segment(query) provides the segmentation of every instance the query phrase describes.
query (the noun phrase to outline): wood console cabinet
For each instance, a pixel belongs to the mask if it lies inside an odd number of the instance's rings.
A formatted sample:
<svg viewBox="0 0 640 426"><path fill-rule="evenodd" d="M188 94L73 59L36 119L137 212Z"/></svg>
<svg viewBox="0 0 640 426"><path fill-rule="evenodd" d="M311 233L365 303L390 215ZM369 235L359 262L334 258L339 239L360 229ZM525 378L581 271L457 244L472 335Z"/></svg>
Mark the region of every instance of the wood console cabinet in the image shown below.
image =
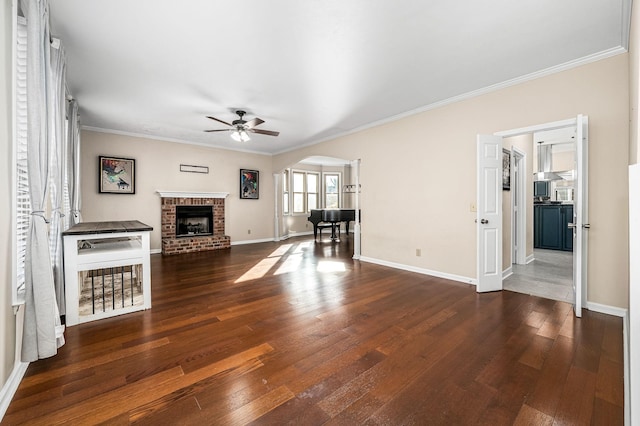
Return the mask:
<svg viewBox="0 0 640 426"><path fill-rule="evenodd" d="M568 251L573 251L573 230L568 228L568 224L573 222L573 205L534 205L534 248L550 249Z"/></svg>

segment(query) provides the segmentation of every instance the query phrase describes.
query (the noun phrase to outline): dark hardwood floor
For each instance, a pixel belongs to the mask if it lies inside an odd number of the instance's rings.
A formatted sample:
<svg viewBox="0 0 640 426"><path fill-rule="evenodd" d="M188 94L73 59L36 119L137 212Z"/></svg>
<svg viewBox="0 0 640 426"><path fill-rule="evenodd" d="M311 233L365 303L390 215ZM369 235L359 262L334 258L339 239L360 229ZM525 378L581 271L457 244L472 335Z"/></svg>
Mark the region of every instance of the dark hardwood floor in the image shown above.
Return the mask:
<svg viewBox="0 0 640 426"><path fill-rule="evenodd" d="M231 250L165 257L152 255L153 306L152 310L67 328L66 343L57 356L31 364L1 424L141 424L158 425L315 424L528 425L565 424L623 425L623 351L621 318L586 311L581 319L574 318L570 304L506 291L478 295L473 286L352 260L350 239L335 243L300 238L274 243L234 246Z"/></svg>

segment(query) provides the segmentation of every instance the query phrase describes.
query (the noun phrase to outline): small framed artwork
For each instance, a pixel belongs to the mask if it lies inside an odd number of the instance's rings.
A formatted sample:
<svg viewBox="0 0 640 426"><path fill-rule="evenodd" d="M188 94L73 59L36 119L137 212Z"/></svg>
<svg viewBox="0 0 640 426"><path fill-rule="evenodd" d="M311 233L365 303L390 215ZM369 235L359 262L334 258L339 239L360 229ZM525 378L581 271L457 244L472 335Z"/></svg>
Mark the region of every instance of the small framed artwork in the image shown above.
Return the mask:
<svg viewBox="0 0 640 426"><path fill-rule="evenodd" d="M99 184L99 193L135 194L135 159L105 156L99 156L99 174L98 178Z"/></svg>
<svg viewBox="0 0 640 426"><path fill-rule="evenodd" d="M192 165L180 164L180 172L199 173L208 174L209 172L209 167L205 166Z"/></svg>
<svg viewBox="0 0 640 426"><path fill-rule="evenodd" d="M503 190L510 190L510 162L511 154L509 150L503 148L503 153L502 160L503 158L502 168L503 166L502 175L502 184Z"/></svg>
<svg viewBox="0 0 640 426"><path fill-rule="evenodd" d="M240 199L259 199L259 172L256 170L240 169Z"/></svg>

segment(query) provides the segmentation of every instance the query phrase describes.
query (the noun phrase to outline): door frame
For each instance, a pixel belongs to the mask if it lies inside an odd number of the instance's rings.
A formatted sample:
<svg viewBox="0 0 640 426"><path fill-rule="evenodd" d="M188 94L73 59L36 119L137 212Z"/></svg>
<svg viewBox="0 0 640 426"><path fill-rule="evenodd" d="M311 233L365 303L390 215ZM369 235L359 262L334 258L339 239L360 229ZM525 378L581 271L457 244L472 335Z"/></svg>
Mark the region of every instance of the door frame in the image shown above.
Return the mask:
<svg viewBox="0 0 640 426"><path fill-rule="evenodd" d="M578 122L578 118L582 115L576 115L578 116L568 119L562 120L508 130L496 132L493 134L504 138L543 131L554 130L573 126L577 128ZM580 292L576 295L576 299L579 297L580 306L585 306L588 287L587 275L583 272L583 284ZM576 193L574 197L582 197L586 205L588 199L588 195L585 190L583 195ZM583 254L582 262L585 270L588 259L586 251ZM482 253L478 252L477 255L477 261L483 257ZM501 252L498 253L500 265L502 261L502 254ZM581 116L586 119L587 124L588 122L588 116ZM586 173L588 174L588 169L586 169ZM586 239L589 236L585 235ZM575 288L576 283L574 283Z"/></svg>
<svg viewBox="0 0 640 426"><path fill-rule="evenodd" d="M512 256L512 263L523 265L527 264L526 245L527 215L526 207L527 205L526 189L527 175L527 158L526 153L516 147L512 147L512 183L516 196L511 198L511 202L512 228L511 248ZM520 206L519 210L514 209L516 205ZM516 241L520 243L516 246ZM517 226L513 226L514 222Z"/></svg>

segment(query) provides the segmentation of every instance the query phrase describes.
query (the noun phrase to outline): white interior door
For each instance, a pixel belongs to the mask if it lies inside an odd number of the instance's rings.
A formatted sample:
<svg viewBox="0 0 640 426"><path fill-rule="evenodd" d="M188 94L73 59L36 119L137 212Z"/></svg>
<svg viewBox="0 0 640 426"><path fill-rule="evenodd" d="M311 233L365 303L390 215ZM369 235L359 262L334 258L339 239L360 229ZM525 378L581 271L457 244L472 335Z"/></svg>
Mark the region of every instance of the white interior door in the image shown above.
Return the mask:
<svg viewBox="0 0 640 426"><path fill-rule="evenodd" d="M502 137L493 135L477 135L477 144L477 248L478 252L477 261L477 292L485 292L502 290Z"/></svg>
<svg viewBox="0 0 640 426"><path fill-rule="evenodd" d="M581 317L583 305L585 300L587 277L587 271L588 237L587 233L590 226L588 219L588 116L579 115L577 118L576 129L576 167L574 211L574 219L572 224L574 237L573 245L573 274L574 308L576 317Z"/></svg>

